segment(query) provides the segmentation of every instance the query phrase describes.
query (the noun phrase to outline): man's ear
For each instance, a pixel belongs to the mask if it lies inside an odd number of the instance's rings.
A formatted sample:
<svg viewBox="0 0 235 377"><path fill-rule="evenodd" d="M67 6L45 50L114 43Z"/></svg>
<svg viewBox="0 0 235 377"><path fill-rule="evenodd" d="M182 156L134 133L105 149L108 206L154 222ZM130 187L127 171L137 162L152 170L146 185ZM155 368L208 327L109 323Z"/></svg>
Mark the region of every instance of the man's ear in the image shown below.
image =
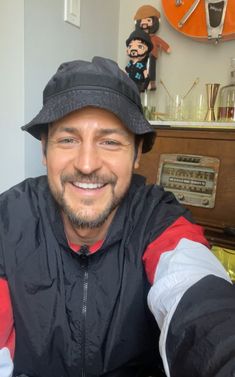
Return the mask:
<svg viewBox="0 0 235 377"><path fill-rule="evenodd" d="M139 164L142 153L143 139L142 139L139 144L138 147L137 153L136 156L134 163L134 169L138 169L139 168Z"/></svg>
<svg viewBox="0 0 235 377"><path fill-rule="evenodd" d="M43 165L46 166L47 164L47 160L46 156L47 150L47 136L44 134L41 135L41 139L42 155L43 159L42 160Z"/></svg>

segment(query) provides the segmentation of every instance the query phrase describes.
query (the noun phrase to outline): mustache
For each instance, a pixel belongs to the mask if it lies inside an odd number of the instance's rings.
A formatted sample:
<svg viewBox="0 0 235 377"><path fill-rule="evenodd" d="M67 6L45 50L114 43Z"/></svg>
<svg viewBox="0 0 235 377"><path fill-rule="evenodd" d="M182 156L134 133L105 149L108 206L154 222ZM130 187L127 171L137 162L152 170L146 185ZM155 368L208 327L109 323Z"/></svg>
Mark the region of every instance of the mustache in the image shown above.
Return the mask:
<svg viewBox="0 0 235 377"><path fill-rule="evenodd" d="M71 174L62 174L61 177L61 181L62 185L66 183L67 182L78 182L78 181L82 183L91 183L108 184L114 185L117 181L117 177L115 176L109 176L97 174L98 173L85 174L79 171L78 171Z"/></svg>

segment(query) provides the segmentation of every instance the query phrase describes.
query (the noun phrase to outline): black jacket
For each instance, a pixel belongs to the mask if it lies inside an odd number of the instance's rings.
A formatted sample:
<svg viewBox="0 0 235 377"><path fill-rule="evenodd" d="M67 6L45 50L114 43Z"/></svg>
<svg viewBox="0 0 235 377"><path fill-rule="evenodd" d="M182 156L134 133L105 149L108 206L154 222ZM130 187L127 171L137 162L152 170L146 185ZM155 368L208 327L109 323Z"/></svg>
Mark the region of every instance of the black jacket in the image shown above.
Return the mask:
<svg viewBox="0 0 235 377"><path fill-rule="evenodd" d="M83 249L76 255L68 246L58 209L49 191L46 176L36 179L28 179L1 196L0 206L1 212L0 225L3 230L0 249L0 275L8 280L11 294L16 330L16 346L14 362L14 376L23 373L29 376L38 377L113 376L117 377L132 376L162 375L158 352L159 330L147 306L147 295L149 287L142 261L142 255L148 244L152 241L169 225L186 211L175 200L172 195L156 187L143 185L143 181L138 176L133 183L128 194L117 212L106 239L101 248L94 254L86 255ZM171 211L166 214L165 203L171 203Z"/></svg>
<svg viewBox="0 0 235 377"><path fill-rule="evenodd" d="M102 246L93 255L83 244L78 253L71 250L67 243L59 211L49 191L46 177L28 179L0 196L0 289L8 282L12 304L16 334L16 347L14 357L14 376L29 377L131 377L164 376L158 351L159 329L147 306L147 294L150 306L161 328L160 347L165 368L170 377L235 377L235 304L234 287L229 282L225 271L210 251L203 246L203 235L196 225L189 221L189 214L175 199L173 195L156 186L145 186L143 178L135 177L124 200L116 213ZM157 269L156 278L151 289L146 274L153 283L153 268ZM0 352L2 347L0 330ZM155 262L159 255L160 262Z"/></svg>

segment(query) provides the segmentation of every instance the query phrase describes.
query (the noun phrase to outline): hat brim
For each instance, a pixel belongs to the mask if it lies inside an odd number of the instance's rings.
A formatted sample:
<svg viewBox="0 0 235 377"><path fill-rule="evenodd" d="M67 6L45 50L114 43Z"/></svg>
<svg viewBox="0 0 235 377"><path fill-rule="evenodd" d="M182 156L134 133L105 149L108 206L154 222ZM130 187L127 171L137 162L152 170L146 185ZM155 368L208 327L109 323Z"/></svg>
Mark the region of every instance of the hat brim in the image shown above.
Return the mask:
<svg viewBox="0 0 235 377"><path fill-rule="evenodd" d="M30 133L31 135L40 140L43 129L51 123L60 119L74 111L88 106L92 106L108 110L117 116L129 130L135 134L140 135L149 140L154 137L155 133L149 122L145 118L139 108L125 96L123 96L116 92L105 88L91 88L86 88L69 90L50 97L39 113L33 120L22 127L22 129ZM149 148L146 144L143 149L143 152L150 150L152 145Z"/></svg>

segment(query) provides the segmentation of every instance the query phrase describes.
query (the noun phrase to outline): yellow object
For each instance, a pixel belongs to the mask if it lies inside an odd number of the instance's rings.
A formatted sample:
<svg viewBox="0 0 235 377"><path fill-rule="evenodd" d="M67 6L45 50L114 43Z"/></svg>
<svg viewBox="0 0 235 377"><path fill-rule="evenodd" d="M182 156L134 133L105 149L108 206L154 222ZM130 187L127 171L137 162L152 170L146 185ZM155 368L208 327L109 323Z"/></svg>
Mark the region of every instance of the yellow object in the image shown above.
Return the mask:
<svg viewBox="0 0 235 377"><path fill-rule="evenodd" d="M224 248L217 246L213 246L212 249L212 251L217 258L218 258L223 265L227 271L232 281L235 282L235 250Z"/></svg>

